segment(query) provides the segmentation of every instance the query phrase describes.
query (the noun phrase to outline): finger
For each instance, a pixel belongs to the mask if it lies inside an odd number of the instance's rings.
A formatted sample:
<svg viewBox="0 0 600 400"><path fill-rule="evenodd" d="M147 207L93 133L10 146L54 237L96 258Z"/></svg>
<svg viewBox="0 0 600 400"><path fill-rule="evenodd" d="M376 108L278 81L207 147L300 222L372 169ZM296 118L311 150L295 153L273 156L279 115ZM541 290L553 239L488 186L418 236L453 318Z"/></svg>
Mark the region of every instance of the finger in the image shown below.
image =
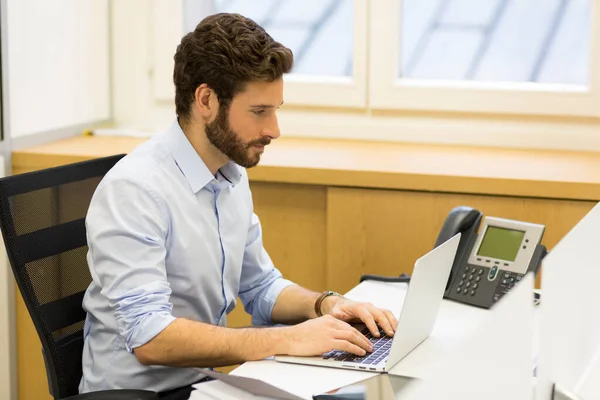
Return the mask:
<svg viewBox="0 0 600 400"><path fill-rule="evenodd" d="M335 323L340 320L338 320L338 319L329 314L327 314L319 318L324 320L331 324L331 323Z"/></svg>
<svg viewBox="0 0 600 400"><path fill-rule="evenodd" d="M339 350L348 352L356 355L363 356L367 354L366 350L355 344L346 340L335 340L334 343L334 348Z"/></svg>
<svg viewBox="0 0 600 400"><path fill-rule="evenodd" d="M382 310L371 305L367 306L369 311L373 316L378 325L381 327L388 336L393 336L394 331L387 317Z"/></svg>
<svg viewBox="0 0 600 400"><path fill-rule="evenodd" d="M373 351L373 343L361 332L354 328L352 328L352 332L355 336L360 342L364 343L365 344L360 346L364 348L369 352ZM366 346L368 347L363 347Z"/></svg>
<svg viewBox="0 0 600 400"><path fill-rule="evenodd" d="M351 328L350 330L340 330L335 336L336 339L342 339L352 343L362 348L367 351L371 352L373 349L373 344L363 335L355 329Z"/></svg>
<svg viewBox="0 0 600 400"><path fill-rule="evenodd" d="M390 310L385 309L381 311L384 313L390 324L391 325L394 332L395 333L398 323L397 319L396 318Z"/></svg>
<svg viewBox="0 0 600 400"><path fill-rule="evenodd" d="M363 306L357 308L355 312L360 319L367 327L372 334L376 337L380 337L379 329L377 326L376 321L374 317L368 308Z"/></svg>
<svg viewBox="0 0 600 400"><path fill-rule="evenodd" d="M340 329L347 330L345 331L350 331L355 335L364 343L368 346L367 350L372 352L373 345L371 341L369 340L364 332L364 329L362 332L345 322L341 321L343 323L339 325ZM377 329L377 333L379 333L379 331L377 327L374 329Z"/></svg>
<svg viewBox="0 0 600 400"><path fill-rule="evenodd" d="M369 351L373 350L372 349L372 344L363 333L358 330L348 323L343 321L337 320L338 324L338 329L345 331L350 332L355 335L363 342L369 347L364 347Z"/></svg>
<svg viewBox="0 0 600 400"><path fill-rule="evenodd" d="M332 325L338 329L347 330L352 328L352 327L349 323L342 320L337 319L333 318L335 319L333 321L334 325Z"/></svg>

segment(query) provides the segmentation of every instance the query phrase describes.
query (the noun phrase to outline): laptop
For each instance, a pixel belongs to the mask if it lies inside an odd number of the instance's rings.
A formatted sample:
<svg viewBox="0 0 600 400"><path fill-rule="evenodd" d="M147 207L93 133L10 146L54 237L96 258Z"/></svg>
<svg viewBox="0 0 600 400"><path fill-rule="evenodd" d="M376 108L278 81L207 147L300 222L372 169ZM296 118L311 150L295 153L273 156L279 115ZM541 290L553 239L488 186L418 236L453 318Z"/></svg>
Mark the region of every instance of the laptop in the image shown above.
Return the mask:
<svg viewBox="0 0 600 400"><path fill-rule="evenodd" d="M282 356L275 356L275 360L281 362L380 372L387 372L419 345L428 338L434 326L460 240L460 232L450 239L423 256L416 261L411 279L393 338L386 336L384 332L380 329L380 337L374 337L363 324L360 329L373 344L373 351L361 357L350 353L335 350L316 357Z"/></svg>

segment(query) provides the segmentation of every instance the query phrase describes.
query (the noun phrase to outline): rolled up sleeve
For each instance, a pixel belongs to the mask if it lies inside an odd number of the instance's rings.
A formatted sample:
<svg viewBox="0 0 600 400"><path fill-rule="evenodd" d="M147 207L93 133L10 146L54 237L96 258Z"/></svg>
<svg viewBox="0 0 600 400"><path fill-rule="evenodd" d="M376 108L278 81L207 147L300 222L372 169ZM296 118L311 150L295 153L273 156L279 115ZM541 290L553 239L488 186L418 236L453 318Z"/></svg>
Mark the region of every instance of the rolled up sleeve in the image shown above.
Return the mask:
<svg viewBox="0 0 600 400"><path fill-rule="evenodd" d="M262 240L262 232L260 222L257 216L253 213L249 231L243 261L239 295L245 308L246 312L252 315L252 321L253 325L267 325L272 323L272 310L279 295L283 289L294 283L283 278L281 273L274 265L268 254L264 248Z"/></svg>
<svg viewBox="0 0 600 400"><path fill-rule="evenodd" d="M128 351L145 344L161 332L175 319L171 314L172 308L170 301L171 289L166 277L165 263L168 228L168 221L166 208L156 194L142 184L125 179L101 182L90 205L86 221L88 239L90 268L93 280L101 287L101 294L107 298L108 304L114 315L118 331Z"/></svg>

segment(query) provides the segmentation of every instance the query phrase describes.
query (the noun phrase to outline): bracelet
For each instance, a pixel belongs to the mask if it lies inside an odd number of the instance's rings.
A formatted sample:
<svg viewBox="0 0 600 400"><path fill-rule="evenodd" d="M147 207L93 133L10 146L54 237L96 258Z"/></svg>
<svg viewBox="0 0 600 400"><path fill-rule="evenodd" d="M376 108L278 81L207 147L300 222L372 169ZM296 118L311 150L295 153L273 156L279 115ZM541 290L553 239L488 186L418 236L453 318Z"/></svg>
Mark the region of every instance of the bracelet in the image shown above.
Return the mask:
<svg viewBox="0 0 600 400"><path fill-rule="evenodd" d="M321 311L321 306L326 297L332 296L336 296L343 297L343 296L336 292L332 291L326 291L322 293L321 293L315 302L315 314L319 317L323 316L322 309Z"/></svg>

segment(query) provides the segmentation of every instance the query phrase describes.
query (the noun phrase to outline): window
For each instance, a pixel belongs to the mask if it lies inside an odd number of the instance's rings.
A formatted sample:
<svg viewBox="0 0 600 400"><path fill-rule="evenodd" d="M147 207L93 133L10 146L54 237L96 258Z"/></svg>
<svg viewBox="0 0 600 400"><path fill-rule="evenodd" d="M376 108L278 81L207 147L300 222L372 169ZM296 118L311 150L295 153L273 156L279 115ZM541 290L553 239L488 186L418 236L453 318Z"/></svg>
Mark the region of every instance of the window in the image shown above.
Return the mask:
<svg viewBox="0 0 600 400"><path fill-rule="evenodd" d="M565 133L569 134L568 146L589 149L596 139L600 124L600 0L255 0L147 0L146 10L116 2L112 9L130 9L130 19L146 12L148 27L139 25L136 35L152 34L146 44L150 62L149 89L140 90L135 103L136 121L121 119L124 124L148 130L165 125L173 115L172 57L182 35L193 28L205 16L219 11L240 13L256 20L277 40L292 48L296 57L294 69L285 79L285 105L280 112L280 125L285 135L359 139L417 141L565 148ZM139 64L145 53L128 58L135 46L123 47L122 57L130 61L115 61L116 68L124 70L121 65ZM136 75L130 74L124 84L148 72L140 66Z"/></svg>
<svg viewBox="0 0 600 400"><path fill-rule="evenodd" d="M523 1L507 0L415 0L405 1L401 16L402 27L399 78L420 79L464 80L506 82L525 82L571 84L585 87L589 84L590 0L527 0Z"/></svg>
<svg viewBox="0 0 600 400"><path fill-rule="evenodd" d="M256 21L276 40L283 43L293 51L295 58L294 74L302 75L344 77L352 77L353 63L353 25L354 5L352 1L344 0L257 0L250 2L243 0L219 0L214 2L214 12L237 12ZM188 14L186 30L191 31L205 14L205 9L193 9L202 3L187 1Z"/></svg>
<svg viewBox="0 0 600 400"><path fill-rule="evenodd" d="M172 73L172 58L165 55L173 53L183 33L190 31L207 15L217 12L237 12L256 21L276 40L291 48L295 56L294 70L286 78L285 94L286 104L364 108L366 104L366 48L367 44L366 13L367 0L256 0L251 2L244 0L185 0L178 7L161 0L154 0L155 33L154 40L163 51L156 52L155 67L158 84L155 89L158 98L165 100L173 98L173 86L169 79ZM167 14L171 20L170 34L165 38L165 21L169 22Z"/></svg>
<svg viewBox="0 0 600 400"><path fill-rule="evenodd" d="M153 42L160 51L155 51L155 94L158 99L169 100L173 97L171 55L184 32L191 31L204 16L217 12L238 12L256 20L275 38L292 49L297 57L293 72L286 77L286 103L291 105L390 110L410 110L579 116L600 116L600 78L590 72L600 70L600 45L591 40L599 32L597 0L260 0L250 2L243 0L183 0L172 2L153 0Z"/></svg>
<svg viewBox="0 0 600 400"><path fill-rule="evenodd" d="M371 99L373 107L385 109L396 109L578 116L600 116L600 78L589 73L600 70L600 45L590 39L598 36L598 0L382 0L371 2Z"/></svg>

